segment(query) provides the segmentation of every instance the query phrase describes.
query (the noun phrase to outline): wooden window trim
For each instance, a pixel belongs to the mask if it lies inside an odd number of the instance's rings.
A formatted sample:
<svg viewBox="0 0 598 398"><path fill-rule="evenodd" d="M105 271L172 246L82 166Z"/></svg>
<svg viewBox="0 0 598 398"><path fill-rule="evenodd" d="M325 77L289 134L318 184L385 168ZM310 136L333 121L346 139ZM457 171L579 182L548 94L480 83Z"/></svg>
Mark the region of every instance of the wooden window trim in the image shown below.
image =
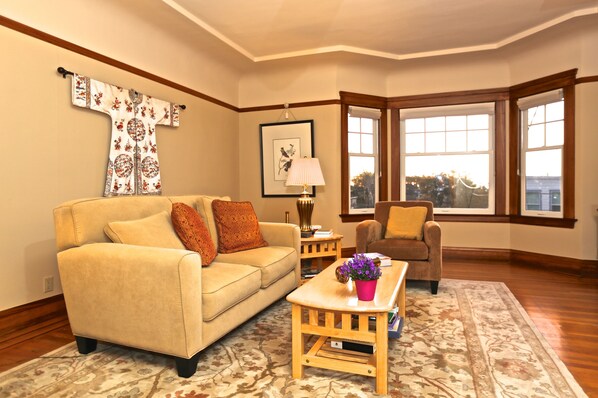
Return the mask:
<svg viewBox="0 0 598 398"><path fill-rule="evenodd" d="M506 210L506 101L509 97L509 88L495 88L494 89L474 90L388 98L388 104L391 114L391 200L399 200L400 196L400 109L412 108L469 104L488 102L495 102L494 160L495 164L495 210L494 215L487 216L481 215L475 215L475 219L491 222L495 222L495 216L506 216ZM443 221L454 220L472 219L466 215L434 215Z"/></svg>
<svg viewBox="0 0 598 398"><path fill-rule="evenodd" d="M381 111L380 122L380 129L378 143L379 174L378 178L379 196L378 201L383 201L388 199L388 183L387 172L388 168L387 141L387 131L388 127L386 98L377 96L340 91L341 105L341 119L340 123L341 129L341 212L340 216L343 222L352 222L361 221L364 219L372 218L373 214L349 214L349 198L350 192L348 142L348 118L349 106L360 106L378 109Z"/></svg>
<svg viewBox="0 0 598 398"><path fill-rule="evenodd" d="M575 163L574 159L575 143L575 89L577 69L573 69L519 84L511 87L509 94L510 99L509 118L509 212L511 216L511 223L567 228L573 228L576 221L575 216ZM565 102L564 138L563 151L563 191L561 195L563 210L563 218L533 217L521 215L521 178L518 172L521 153L521 119L517 99L557 89L562 89Z"/></svg>

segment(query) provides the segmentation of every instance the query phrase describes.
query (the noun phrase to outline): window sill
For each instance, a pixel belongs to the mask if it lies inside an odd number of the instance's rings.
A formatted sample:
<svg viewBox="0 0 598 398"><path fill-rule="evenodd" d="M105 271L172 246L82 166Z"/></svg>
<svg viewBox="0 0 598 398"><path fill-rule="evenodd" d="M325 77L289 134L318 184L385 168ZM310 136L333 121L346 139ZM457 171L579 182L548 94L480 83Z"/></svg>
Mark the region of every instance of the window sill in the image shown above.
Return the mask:
<svg viewBox="0 0 598 398"><path fill-rule="evenodd" d="M558 218L540 217L524 216L514 215L510 217L510 222L514 224L532 225L573 229L577 220L578 219L568 218Z"/></svg>
<svg viewBox="0 0 598 398"><path fill-rule="evenodd" d="M361 221L374 219L374 213L361 213L357 214L339 214L340 219L341 217L342 223L362 222Z"/></svg>
<svg viewBox="0 0 598 398"><path fill-rule="evenodd" d="M440 222L467 222L490 223L503 223L520 224L542 226L561 228L573 228L577 219L567 219L521 216L499 215L462 215L434 214L434 220ZM341 214L339 215L343 223L351 223L374 219L374 213L362 214Z"/></svg>

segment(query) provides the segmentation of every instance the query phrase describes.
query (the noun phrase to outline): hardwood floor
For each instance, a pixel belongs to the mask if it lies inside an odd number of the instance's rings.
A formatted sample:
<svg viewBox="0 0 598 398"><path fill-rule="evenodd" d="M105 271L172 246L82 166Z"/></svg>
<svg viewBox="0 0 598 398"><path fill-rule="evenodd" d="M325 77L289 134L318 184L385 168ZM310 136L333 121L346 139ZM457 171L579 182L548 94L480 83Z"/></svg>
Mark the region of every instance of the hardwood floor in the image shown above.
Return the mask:
<svg viewBox="0 0 598 398"><path fill-rule="evenodd" d="M452 260L444 262L443 278L494 281L504 282L518 299L540 331L582 387L589 397L598 397L598 279L582 278L522 265L493 262L460 262ZM7 348L0 350L0 372L9 369L68 343L74 340L69 327L64 326L37 337Z"/></svg>

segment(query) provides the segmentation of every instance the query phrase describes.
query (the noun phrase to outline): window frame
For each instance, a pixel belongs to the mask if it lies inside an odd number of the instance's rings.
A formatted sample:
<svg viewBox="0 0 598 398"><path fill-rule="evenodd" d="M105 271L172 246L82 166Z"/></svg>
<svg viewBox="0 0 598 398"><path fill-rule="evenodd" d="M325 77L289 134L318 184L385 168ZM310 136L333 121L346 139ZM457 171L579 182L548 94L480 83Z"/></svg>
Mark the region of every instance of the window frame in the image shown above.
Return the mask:
<svg viewBox="0 0 598 398"><path fill-rule="evenodd" d="M379 172L377 177L378 191L378 197L375 202L388 200L388 183L387 172L388 168L387 143L387 128L388 130L386 98L377 96L340 91L341 104L340 120L341 132L341 211L340 215L342 222L356 222L372 218L374 211L357 213L351 213L349 204L350 198L350 182L349 163L348 140L348 127L349 107L352 106L377 109L381 112L379 124L379 128L377 140L378 144L378 168Z"/></svg>
<svg viewBox="0 0 598 398"><path fill-rule="evenodd" d="M575 216L575 91L577 68L512 86L509 93L509 207L510 219L512 223L566 228L573 228L576 221ZM561 217L535 215L533 216L522 214L522 200L524 200L520 170L522 151L522 118L517 101L523 98L548 92L560 89L563 91L564 105L564 140L562 152L562 163L563 167L562 176L561 209L562 213Z"/></svg>
<svg viewBox="0 0 598 398"><path fill-rule="evenodd" d="M415 108L410 109L404 113L409 115L403 115L400 119L400 179L399 194L400 200L407 200L406 195L405 183L407 177L405 174L406 167L405 165L408 157L431 156L438 155L442 156L461 155L467 156L470 155L483 154L488 155L488 187L489 191L488 204L488 208L434 208L434 212L435 216L440 214L449 215L491 215L495 214L495 196L494 192L496 184L494 180L495 174L494 166L495 148L495 129L496 119L494 114L495 110L495 102L491 101L490 102L455 105L446 105L429 107ZM408 134L405 130L405 120L422 119L440 117L445 118L453 116L465 116L478 115L481 114L488 114L490 121L488 128L489 140L487 149L483 151L465 151L453 152L449 151L439 152L407 153L405 146L406 139ZM434 132L423 131L424 137L428 134L434 134ZM444 133L450 133L445 128ZM464 130L467 133L471 130Z"/></svg>
<svg viewBox="0 0 598 398"><path fill-rule="evenodd" d="M351 167L351 157L368 158L374 158L374 174L375 192L377 193L376 200L379 196L380 184L379 179L375 176L380 176L379 147L381 121L380 120L382 112L380 112L380 116L376 118L371 118L366 115L360 115L363 111L365 107L358 107L357 116L353 116L351 111L354 106L350 106L349 109L348 118L352 117L362 119L369 119L373 121L373 128L372 132L373 148L372 154L364 153L363 151L357 152L350 152L349 146L347 151L349 166L349 197L348 210L349 214L373 214L374 210L374 205L370 208L361 208L353 209L351 206L351 177L350 173ZM348 130L347 131L347 140L349 135L357 133L361 136L368 133L363 132L363 128L358 132ZM366 108L369 109L379 110L377 108Z"/></svg>

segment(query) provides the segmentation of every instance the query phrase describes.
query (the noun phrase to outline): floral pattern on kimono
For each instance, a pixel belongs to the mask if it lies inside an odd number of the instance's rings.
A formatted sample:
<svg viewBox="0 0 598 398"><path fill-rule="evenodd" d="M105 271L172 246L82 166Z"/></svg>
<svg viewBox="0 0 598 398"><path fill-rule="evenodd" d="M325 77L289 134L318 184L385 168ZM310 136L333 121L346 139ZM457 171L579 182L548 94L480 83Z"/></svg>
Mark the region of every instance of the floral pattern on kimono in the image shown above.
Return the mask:
<svg viewBox="0 0 598 398"><path fill-rule="evenodd" d="M120 87L98 81L85 76L74 74L72 86L72 101L74 105L105 113L111 117L112 127L104 196L139 195L161 195L160 171L155 134L156 125L164 125L176 127L179 125L179 105L141 94L132 89L126 90Z"/></svg>

